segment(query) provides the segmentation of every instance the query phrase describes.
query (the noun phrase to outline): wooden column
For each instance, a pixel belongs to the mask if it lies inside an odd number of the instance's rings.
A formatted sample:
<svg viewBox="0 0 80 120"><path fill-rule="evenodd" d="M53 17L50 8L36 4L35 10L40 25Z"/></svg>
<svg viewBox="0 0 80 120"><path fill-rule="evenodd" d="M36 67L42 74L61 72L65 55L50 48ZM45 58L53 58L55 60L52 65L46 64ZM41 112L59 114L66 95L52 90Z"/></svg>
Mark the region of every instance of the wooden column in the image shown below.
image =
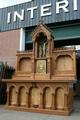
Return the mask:
<svg viewBox="0 0 80 120"><path fill-rule="evenodd" d="M68 94L66 92L64 95L64 110L68 110Z"/></svg>
<svg viewBox="0 0 80 120"><path fill-rule="evenodd" d="M14 106L19 106L19 93L20 92L16 91L17 100L16 101L16 105Z"/></svg>
<svg viewBox="0 0 80 120"><path fill-rule="evenodd" d="M48 40L48 56L51 56L51 40Z"/></svg>
<svg viewBox="0 0 80 120"><path fill-rule="evenodd" d="M49 76L48 76L50 80L51 74L51 58L49 56L47 59L47 72Z"/></svg>
<svg viewBox="0 0 80 120"><path fill-rule="evenodd" d="M7 89L7 100L6 105L9 106L10 104L10 100L9 97L10 99L9 93L9 89Z"/></svg>
<svg viewBox="0 0 80 120"><path fill-rule="evenodd" d="M32 72L33 74L35 70L34 69L34 58L32 58Z"/></svg>
<svg viewBox="0 0 80 120"><path fill-rule="evenodd" d="M40 96L40 103L39 108L42 109L43 109L43 93L41 91Z"/></svg>
<svg viewBox="0 0 80 120"><path fill-rule="evenodd" d="M55 98L56 100L55 96L55 95L56 94L52 93L52 109L55 110L56 109Z"/></svg>
<svg viewBox="0 0 80 120"><path fill-rule="evenodd" d="M29 107L28 102L28 97L29 93L27 91L26 93L26 107L28 108Z"/></svg>
<svg viewBox="0 0 80 120"><path fill-rule="evenodd" d="M33 50L32 63L32 74L34 80L35 67L35 43L33 41Z"/></svg>

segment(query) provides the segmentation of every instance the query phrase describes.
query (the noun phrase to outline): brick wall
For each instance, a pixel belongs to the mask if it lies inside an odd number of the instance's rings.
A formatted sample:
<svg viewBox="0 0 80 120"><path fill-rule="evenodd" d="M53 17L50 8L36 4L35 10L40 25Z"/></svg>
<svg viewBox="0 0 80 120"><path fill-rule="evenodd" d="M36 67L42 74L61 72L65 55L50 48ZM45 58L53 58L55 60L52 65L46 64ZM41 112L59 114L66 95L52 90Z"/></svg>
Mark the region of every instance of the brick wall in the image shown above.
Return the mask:
<svg viewBox="0 0 80 120"><path fill-rule="evenodd" d="M1 32L0 35L0 61L7 62L8 64L8 65L16 67L16 53L19 49L19 43L20 35L20 31L19 30L15 30L13 31Z"/></svg>

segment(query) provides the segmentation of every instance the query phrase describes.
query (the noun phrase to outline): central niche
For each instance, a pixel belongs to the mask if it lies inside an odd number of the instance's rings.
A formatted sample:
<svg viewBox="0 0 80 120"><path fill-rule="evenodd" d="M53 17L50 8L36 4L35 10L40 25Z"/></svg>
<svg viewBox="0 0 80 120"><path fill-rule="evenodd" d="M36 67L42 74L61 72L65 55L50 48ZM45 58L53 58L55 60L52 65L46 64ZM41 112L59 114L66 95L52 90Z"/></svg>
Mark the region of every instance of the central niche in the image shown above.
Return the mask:
<svg viewBox="0 0 80 120"><path fill-rule="evenodd" d="M37 57L39 58L43 58L47 57L48 47L47 36L43 35L45 34L41 32L40 34L39 32L39 36L36 38L38 39L37 44Z"/></svg>
<svg viewBox="0 0 80 120"><path fill-rule="evenodd" d="M50 73L50 67L51 63L50 65L51 61L52 54L53 42L53 37L50 30L43 24L43 21L40 21L40 23L37 27L33 32L32 34L33 46L34 60L34 70L36 73L40 73L35 75L38 75L45 74L45 75L49 73Z"/></svg>
<svg viewBox="0 0 80 120"><path fill-rule="evenodd" d="M35 48L36 56L36 72L39 73L46 73L47 71L46 72L47 68L46 70L47 66L47 61L46 57L47 59L48 47L47 36L42 32L40 33L39 33L36 39L36 50Z"/></svg>

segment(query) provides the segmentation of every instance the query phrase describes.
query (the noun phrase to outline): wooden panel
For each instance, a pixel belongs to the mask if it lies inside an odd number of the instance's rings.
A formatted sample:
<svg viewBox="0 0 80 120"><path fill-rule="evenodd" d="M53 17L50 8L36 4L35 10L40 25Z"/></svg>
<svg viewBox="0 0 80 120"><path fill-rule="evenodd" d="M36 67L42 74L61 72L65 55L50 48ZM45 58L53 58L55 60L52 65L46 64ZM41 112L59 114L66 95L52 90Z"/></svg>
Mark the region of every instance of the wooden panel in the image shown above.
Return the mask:
<svg viewBox="0 0 80 120"><path fill-rule="evenodd" d="M62 88L58 88L56 92L56 108L59 109L63 109L64 107L64 92Z"/></svg>
<svg viewBox="0 0 80 120"><path fill-rule="evenodd" d="M32 67L31 60L26 58L24 58L20 60L20 64L18 65L20 65L20 69L18 70L22 71L25 71L30 73L32 69Z"/></svg>
<svg viewBox="0 0 80 120"><path fill-rule="evenodd" d="M57 59L57 71L67 71L72 70L72 58L70 56L66 56L62 55L64 56L59 56Z"/></svg>
<svg viewBox="0 0 80 120"><path fill-rule="evenodd" d="M23 86L20 90L20 99L19 97L20 101L20 105L22 106L26 105L26 100L27 102L26 98L27 100L26 94L27 96L25 88Z"/></svg>
<svg viewBox="0 0 80 120"><path fill-rule="evenodd" d="M50 88L46 88L44 98L45 96L44 100L45 98L45 102L44 105L45 103L45 108L51 108L52 102L52 96Z"/></svg>
<svg viewBox="0 0 80 120"><path fill-rule="evenodd" d="M37 88L32 88L31 93L31 101L32 107L39 107L40 103L40 90Z"/></svg>
<svg viewBox="0 0 80 120"><path fill-rule="evenodd" d="M17 97L16 90L13 86L10 91L10 104L12 105L16 105L17 99Z"/></svg>
<svg viewBox="0 0 80 120"><path fill-rule="evenodd" d="M37 60L36 65L36 72L39 73L46 73L46 60Z"/></svg>

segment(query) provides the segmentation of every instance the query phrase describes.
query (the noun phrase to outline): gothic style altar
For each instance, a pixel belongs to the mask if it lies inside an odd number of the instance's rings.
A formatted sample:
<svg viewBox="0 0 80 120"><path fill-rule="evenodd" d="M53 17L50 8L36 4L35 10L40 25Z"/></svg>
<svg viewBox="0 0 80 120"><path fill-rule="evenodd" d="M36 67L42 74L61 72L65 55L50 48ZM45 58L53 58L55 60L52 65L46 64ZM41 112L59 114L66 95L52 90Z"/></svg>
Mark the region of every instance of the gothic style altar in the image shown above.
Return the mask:
<svg viewBox="0 0 80 120"><path fill-rule="evenodd" d="M6 107L9 109L37 112L54 114L65 115L69 115L73 108L73 84L76 78L76 53L74 48L55 48L54 43L54 36L53 36L51 31L47 26L42 23L40 23L35 29L32 34L33 49L31 51L27 51L17 52L17 65L16 72L12 79L11 80L7 80L7 103Z"/></svg>

